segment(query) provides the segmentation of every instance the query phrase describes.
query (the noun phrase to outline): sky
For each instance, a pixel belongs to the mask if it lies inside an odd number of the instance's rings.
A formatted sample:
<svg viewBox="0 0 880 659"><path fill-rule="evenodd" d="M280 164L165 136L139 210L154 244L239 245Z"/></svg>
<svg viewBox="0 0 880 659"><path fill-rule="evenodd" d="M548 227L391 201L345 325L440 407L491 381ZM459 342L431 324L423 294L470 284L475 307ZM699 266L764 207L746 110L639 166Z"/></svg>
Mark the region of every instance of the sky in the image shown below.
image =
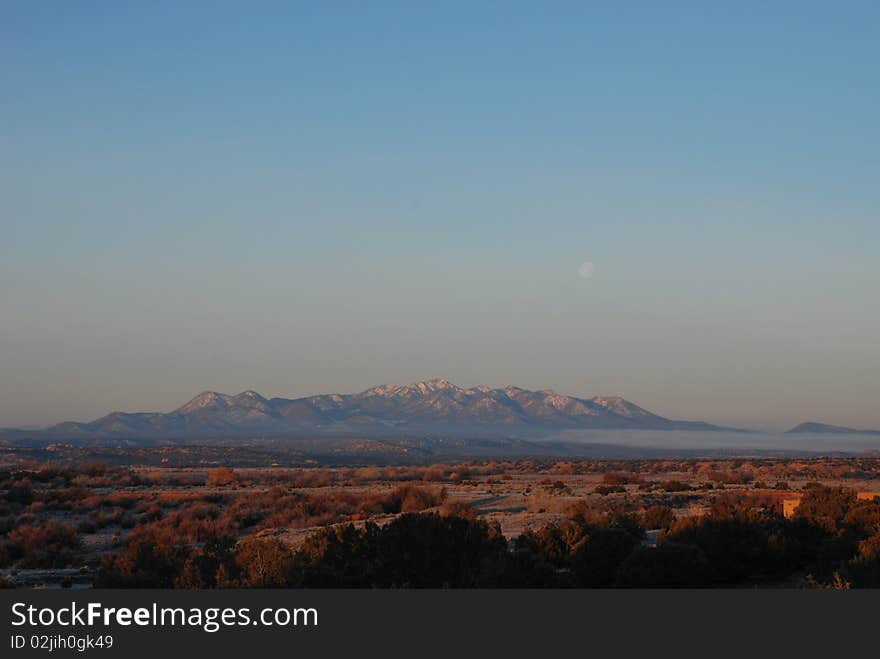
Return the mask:
<svg viewBox="0 0 880 659"><path fill-rule="evenodd" d="M296 396L443 377L463 386L512 384L578 395L619 394L665 416L779 430L806 420L880 428L880 185L880 5L873 2L588 3L582 2L308 2L7 2L0 3L0 427L93 419L113 410L170 411L202 390Z"/></svg>

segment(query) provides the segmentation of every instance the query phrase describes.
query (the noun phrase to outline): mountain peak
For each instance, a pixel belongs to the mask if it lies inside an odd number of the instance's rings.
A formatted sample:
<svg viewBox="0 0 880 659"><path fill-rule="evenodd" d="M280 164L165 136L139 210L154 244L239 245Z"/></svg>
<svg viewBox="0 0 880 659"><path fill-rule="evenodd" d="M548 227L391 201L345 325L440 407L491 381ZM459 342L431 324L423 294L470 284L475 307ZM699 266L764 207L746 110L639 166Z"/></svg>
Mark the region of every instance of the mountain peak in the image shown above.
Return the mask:
<svg viewBox="0 0 880 659"><path fill-rule="evenodd" d="M564 394L560 394L556 391L552 389L543 389L536 392L548 399L567 399L572 398Z"/></svg>
<svg viewBox="0 0 880 659"><path fill-rule="evenodd" d="M212 391L204 391L175 411L185 414L202 409L226 407L229 397L220 393Z"/></svg>
<svg viewBox="0 0 880 659"><path fill-rule="evenodd" d="M405 385L387 384L376 386L361 393L365 396L392 397L396 396L419 394L423 396L440 391L458 391L461 389L444 378L437 378L421 381Z"/></svg>
<svg viewBox="0 0 880 659"><path fill-rule="evenodd" d="M832 425L815 422L804 422L786 432L793 434L797 433L828 434L850 434L873 435L880 435L880 430L862 429Z"/></svg>
<svg viewBox="0 0 880 659"><path fill-rule="evenodd" d="M262 395L255 391L251 390L245 390L235 396L236 399L249 399L259 401L267 401Z"/></svg>
<svg viewBox="0 0 880 659"><path fill-rule="evenodd" d="M656 415L627 400L620 396L596 396L591 399L591 402L599 406L616 414L630 418L658 418Z"/></svg>
<svg viewBox="0 0 880 659"><path fill-rule="evenodd" d="M423 391L438 391L451 389L452 390L457 390L460 388L443 378L439 377L428 380L417 382L414 386Z"/></svg>

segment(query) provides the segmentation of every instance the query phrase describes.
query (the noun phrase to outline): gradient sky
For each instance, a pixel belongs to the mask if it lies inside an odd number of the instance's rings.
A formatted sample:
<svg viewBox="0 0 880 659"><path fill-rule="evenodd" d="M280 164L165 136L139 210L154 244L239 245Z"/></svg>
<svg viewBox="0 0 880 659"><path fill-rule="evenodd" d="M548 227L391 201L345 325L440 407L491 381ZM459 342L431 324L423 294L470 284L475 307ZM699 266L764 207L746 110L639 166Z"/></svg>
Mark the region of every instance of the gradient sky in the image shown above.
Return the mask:
<svg viewBox="0 0 880 659"><path fill-rule="evenodd" d="M880 72L880 4L869 2L602 3L344 3L5 2L0 14L0 426L92 419L114 409L169 411L204 389L292 396L443 376L464 386L514 384L581 395L620 394L665 416L781 429L805 420L880 428Z"/></svg>

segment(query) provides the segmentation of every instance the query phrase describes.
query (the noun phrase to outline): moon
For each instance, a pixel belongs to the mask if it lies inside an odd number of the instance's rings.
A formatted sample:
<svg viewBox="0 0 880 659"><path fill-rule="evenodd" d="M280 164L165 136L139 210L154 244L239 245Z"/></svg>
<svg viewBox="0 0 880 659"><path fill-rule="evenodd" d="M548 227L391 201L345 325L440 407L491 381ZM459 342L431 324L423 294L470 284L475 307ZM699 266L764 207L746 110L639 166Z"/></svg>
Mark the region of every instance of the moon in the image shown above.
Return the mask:
<svg viewBox="0 0 880 659"><path fill-rule="evenodd" d="M583 279L588 279L592 278L595 272L595 264L590 261L585 261L578 266L577 271L579 276Z"/></svg>

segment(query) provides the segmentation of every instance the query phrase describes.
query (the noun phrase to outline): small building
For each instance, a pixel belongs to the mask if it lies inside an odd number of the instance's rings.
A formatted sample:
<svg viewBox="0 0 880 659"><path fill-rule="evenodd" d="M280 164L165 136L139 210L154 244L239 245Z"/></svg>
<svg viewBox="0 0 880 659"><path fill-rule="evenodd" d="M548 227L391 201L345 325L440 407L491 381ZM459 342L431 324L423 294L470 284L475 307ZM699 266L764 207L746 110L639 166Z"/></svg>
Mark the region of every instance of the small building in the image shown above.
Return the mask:
<svg viewBox="0 0 880 659"><path fill-rule="evenodd" d="M786 498L782 500L783 508L783 513L785 518L790 518L794 517L795 512L800 504L801 500L801 495L797 495L790 498Z"/></svg>

